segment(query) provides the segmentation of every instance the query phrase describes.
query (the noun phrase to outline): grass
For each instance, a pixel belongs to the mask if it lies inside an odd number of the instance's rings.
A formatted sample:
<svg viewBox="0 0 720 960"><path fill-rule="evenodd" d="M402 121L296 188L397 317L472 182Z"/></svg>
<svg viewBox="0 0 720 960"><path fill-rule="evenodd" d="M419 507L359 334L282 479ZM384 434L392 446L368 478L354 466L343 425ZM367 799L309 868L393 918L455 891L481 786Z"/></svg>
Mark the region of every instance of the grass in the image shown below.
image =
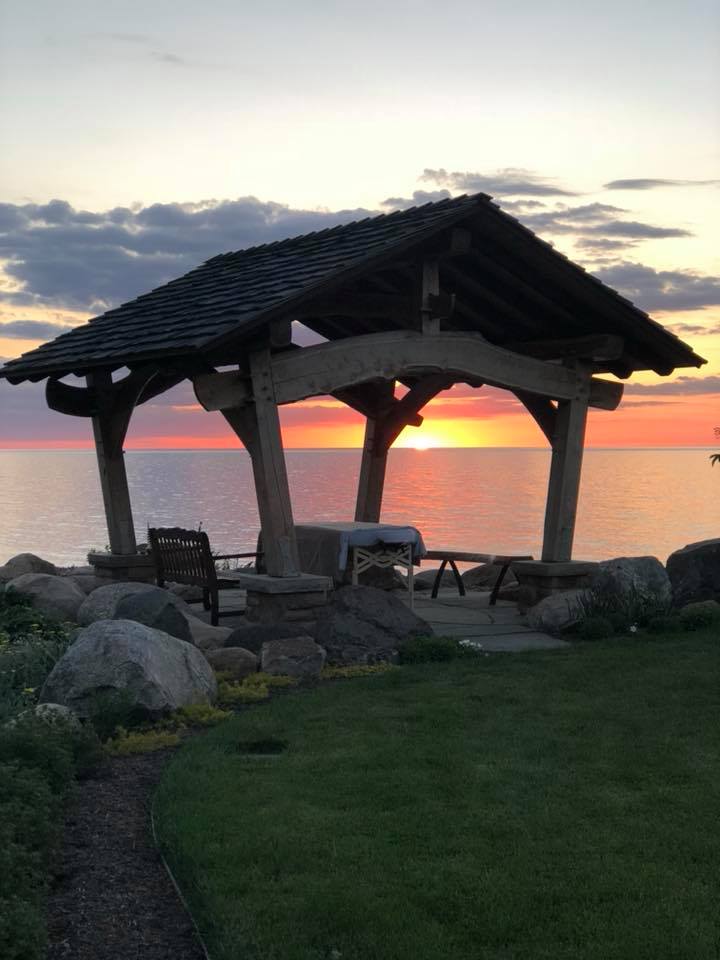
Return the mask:
<svg viewBox="0 0 720 960"><path fill-rule="evenodd" d="M602 641L557 651L418 665L281 698L244 713L181 748L167 770L155 801L159 836L215 960L542 960L716 960L720 954L718 891L720 783L720 641L707 631L655 639Z"/></svg>

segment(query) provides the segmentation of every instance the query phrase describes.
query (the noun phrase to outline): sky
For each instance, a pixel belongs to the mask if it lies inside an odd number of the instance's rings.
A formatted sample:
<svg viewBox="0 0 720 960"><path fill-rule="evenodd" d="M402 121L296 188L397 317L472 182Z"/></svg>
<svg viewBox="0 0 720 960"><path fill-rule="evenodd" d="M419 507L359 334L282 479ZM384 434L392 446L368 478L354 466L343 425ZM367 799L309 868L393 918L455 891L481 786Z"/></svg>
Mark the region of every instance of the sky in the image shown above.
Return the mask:
<svg viewBox="0 0 720 960"><path fill-rule="evenodd" d="M0 358L9 359L186 271L215 254L451 195L484 191L527 226L678 334L709 362L702 369L678 370L669 379L641 373L629 380L619 411L590 413L589 446L713 445L720 418L720 8L715 0L607 2L446 0L442 6L422 0L266 2L243 0L58 2L0 0ZM423 427L404 430L399 446L545 446L546 441L526 411L504 391L457 386L425 407ZM188 384L136 410L125 447L234 446L237 442L220 415L200 412ZM47 410L41 385L0 383L0 448L91 446L90 423ZM360 446L364 426L359 416L331 399L318 398L282 410L284 440L289 447Z"/></svg>

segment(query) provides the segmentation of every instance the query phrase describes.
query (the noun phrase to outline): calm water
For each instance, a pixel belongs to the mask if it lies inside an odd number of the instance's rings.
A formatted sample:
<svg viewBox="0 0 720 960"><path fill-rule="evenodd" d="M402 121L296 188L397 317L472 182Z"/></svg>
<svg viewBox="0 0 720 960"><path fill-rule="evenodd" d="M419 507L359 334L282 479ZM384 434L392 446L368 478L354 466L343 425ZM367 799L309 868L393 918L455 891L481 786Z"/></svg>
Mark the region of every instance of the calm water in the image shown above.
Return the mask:
<svg viewBox="0 0 720 960"><path fill-rule="evenodd" d="M394 450L390 453L383 520L418 526L429 546L539 555L549 461L546 450L484 449ZM690 542L720 536L720 470L711 468L706 449L587 450L586 454L574 554L577 559L601 559L614 556L652 554L664 560L670 552ZM0 563L17 552L31 551L59 564L84 563L88 548L105 546L107 538L94 451L0 451ZM254 548L258 519L250 462L245 451L202 451L131 451L126 454L138 541L143 540L147 526L203 526L218 552ZM287 451L288 468L296 521L353 518L360 452L355 450Z"/></svg>

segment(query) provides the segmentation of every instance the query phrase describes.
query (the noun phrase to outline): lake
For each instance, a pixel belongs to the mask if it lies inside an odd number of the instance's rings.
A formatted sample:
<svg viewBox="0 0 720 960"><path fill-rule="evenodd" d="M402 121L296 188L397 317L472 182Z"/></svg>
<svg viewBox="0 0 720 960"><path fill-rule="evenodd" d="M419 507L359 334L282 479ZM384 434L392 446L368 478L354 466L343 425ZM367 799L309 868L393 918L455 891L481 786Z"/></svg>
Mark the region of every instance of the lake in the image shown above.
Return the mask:
<svg viewBox="0 0 720 960"><path fill-rule="evenodd" d="M399 449L390 452L382 520L418 526L428 547L540 555L550 453L546 449L460 448L423 450ZM574 552L575 559L599 560L622 555L655 555L664 562L671 552L688 543L720 535L720 469L710 467L709 449L594 449L586 450ZM0 526L0 563L16 553L30 551L59 564L84 563L89 548L105 548L107 536L94 451L4 450L0 452L0 488L2 507ZM138 541L143 541L148 526L199 526L208 531L213 548L220 553L253 549L259 527L250 459L244 450L127 451L126 458ZM359 450L289 450L286 458L296 521L352 519L360 457Z"/></svg>

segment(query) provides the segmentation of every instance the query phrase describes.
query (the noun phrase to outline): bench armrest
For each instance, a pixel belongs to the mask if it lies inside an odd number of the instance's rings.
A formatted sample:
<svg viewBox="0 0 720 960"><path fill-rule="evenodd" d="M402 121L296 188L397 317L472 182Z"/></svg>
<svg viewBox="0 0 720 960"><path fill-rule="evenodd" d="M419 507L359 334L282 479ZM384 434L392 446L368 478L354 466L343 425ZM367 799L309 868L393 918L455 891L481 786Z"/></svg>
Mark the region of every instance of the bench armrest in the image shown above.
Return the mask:
<svg viewBox="0 0 720 960"><path fill-rule="evenodd" d="M258 557L263 556L263 552L250 552L246 553L220 554L213 554L213 560Z"/></svg>

